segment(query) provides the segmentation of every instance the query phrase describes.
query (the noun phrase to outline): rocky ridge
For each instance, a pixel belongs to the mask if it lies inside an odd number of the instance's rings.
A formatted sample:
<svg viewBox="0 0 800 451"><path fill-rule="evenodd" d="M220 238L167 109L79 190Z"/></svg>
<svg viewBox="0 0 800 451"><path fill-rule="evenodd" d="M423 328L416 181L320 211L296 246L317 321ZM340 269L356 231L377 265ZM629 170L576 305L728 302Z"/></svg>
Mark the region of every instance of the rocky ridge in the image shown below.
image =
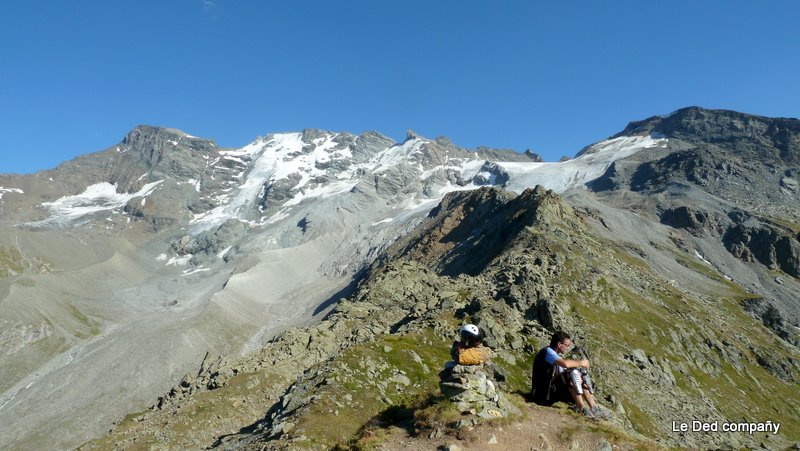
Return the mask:
<svg viewBox="0 0 800 451"><path fill-rule="evenodd" d="M705 292L683 292L649 268L637 253L592 233L592 217L567 205L556 194L539 188L514 197L494 189L451 194L410 236L392 246L351 298L341 302L318 326L285 332L252 358L226 363L226 371L204 371L198 382L183 383L137 422L124 422L107 438L86 447L139 444L185 446L170 424L182 421L197 408L198 396L183 396L182 392L214 393L239 378L251 378L267 367L283 368L282 361L292 360L294 373L259 393L269 394L268 415L237 431L214 437L212 432L194 445L239 449L325 448L357 438L373 417L390 424L386 414L403 405L420 433L435 435L437 426L426 430L419 415L439 405L436 373L445 360L450 338L460 321L474 321L487 332L487 343L498 351L497 363L507 375L509 393L525 392L531 355L546 341L549 327L573 330L577 342L590 343L599 400L617 412L619 428L634 437L647 436L669 446L753 446L765 441L779 447L799 437L791 422L798 405L791 388L800 376L797 350L769 333L760 323L745 314L740 304L749 294L712 271L701 272ZM472 273L445 274L474 257L469 251L453 253L447 238L462 226L490 221L498 209L508 208L508 215L519 218L500 252ZM718 421L750 416L778 418L787 429L781 436L716 436L668 433L671 419L692 417ZM676 261L692 259L674 243L668 250ZM221 394L217 409L229 409Z"/></svg>

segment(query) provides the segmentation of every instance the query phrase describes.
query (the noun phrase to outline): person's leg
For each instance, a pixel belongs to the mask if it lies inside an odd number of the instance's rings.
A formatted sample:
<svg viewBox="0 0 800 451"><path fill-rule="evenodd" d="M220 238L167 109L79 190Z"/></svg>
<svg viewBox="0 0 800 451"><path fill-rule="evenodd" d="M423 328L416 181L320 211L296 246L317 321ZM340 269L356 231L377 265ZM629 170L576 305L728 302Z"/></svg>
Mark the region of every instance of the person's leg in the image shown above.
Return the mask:
<svg viewBox="0 0 800 451"><path fill-rule="evenodd" d="M563 378L559 377L553 380L554 391L551 397L551 400L556 401L560 401L569 404L575 404L579 411L585 405L572 387L567 384Z"/></svg>
<svg viewBox="0 0 800 451"><path fill-rule="evenodd" d="M594 410L596 406L596 404L592 394L589 390L585 390L584 389L582 398L585 398L587 404L590 409Z"/></svg>
<svg viewBox="0 0 800 451"><path fill-rule="evenodd" d="M578 395L577 392L574 387L570 386L567 387L571 396L573 400L576 405L578 411L582 411L585 406L584 400L582 396Z"/></svg>

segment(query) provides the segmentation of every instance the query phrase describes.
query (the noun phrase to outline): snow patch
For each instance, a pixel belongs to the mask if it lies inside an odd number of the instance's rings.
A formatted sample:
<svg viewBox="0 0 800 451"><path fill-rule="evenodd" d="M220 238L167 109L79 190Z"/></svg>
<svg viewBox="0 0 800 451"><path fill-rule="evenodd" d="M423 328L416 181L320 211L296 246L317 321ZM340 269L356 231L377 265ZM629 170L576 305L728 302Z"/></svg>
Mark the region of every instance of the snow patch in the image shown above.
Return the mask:
<svg viewBox="0 0 800 451"><path fill-rule="evenodd" d="M704 257L699 251L695 250L694 249L694 253L697 258L706 264L710 266L714 266L711 263L711 262L704 258Z"/></svg>
<svg viewBox="0 0 800 451"><path fill-rule="evenodd" d="M0 199L2 199L3 195L6 193L15 193L24 194L23 190L16 188L8 188L0 187ZM52 182L52 177L51 180Z"/></svg>
<svg viewBox="0 0 800 451"><path fill-rule="evenodd" d="M666 147L668 140L664 138L654 138L650 136L631 136L615 138L598 143L590 147L585 154L577 158L563 162L554 163L550 162L498 162L497 164L510 175L510 180L505 189L519 193L538 184L561 193L571 188L581 186L601 176L613 162L630 156L644 149L660 147Z"/></svg>
<svg viewBox="0 0 800 451"><path fill-rule="evenodd" d="M210 268L201 268L203 267L195 269L194 270L188 269L183 272L182 276L186 276L194 274L201 272L210 271Z"/></svg>
<svg viewBox="0 0 800 451"><path fill-rule="evenodd" d="M26 224L34 227L49 226L63 227L71 225L77 219L97 212L113 210L122 207L133 198L147 196L164 180L160 180L145 185L138 191L134 193L118 193L116 185L104 182L89 186L81 194L62 197L55 201L42 203L41 206L49 211L51 215L48 219Z"/></svg>
<svg viewBox="0 0 800 451"><path fill-rule="evenodd" d="M237 156L230 155L226 155L222 157L224 158L222 159L230 160L244 165L245 164L246 164L244 160L241 158Z"/></svg>
<svg viewBox="0 0 800 451"><path fill-rule="evenodd" d="M199 180L191 179L187 179L186 181L182 182L177 182L178 186L179 185L189 184L194 186L196 192L200 192L200 189L201 183Z"/></svg>
<svg viewBox="0 0 800 451"><path fill-rule="evenodd" d="M388 169L404 161L408 161L410 157L419 154L422 146L428 142L419 138L415 138L406 141L402 144L390 147L374 155L367 164L374 167L372 172L379 173Z"/></svg>
<svg viewBox="0 0 800 451"><path fill-rule="evenodd" d="M269 218L266 222L266 224L272 224L279 221L289 217L290 216L289 211L288 209L282 209L282 210L276 213Z"/></svg>
<svg viewBox="0 0 800 451"><path fill-rule="evenodd" d="M667 139L657 136L630 136L611 139L593 145L580 157L564 162L496 162L494 169L488 169L486 160L477 157L449 158L440 165L427 169L417 160L427 142L422 138L412 138L400 144L394 144L375 153L367 162L350 164L340 170L331 170L331 161L352 158L351 149L336 142L338 135L329 133L306 143L301 133L280 133L261 138L239 149L219 151L220 158L207 160L207 166L213 166L222 158L246 165L245 169L235 174L225 174L232 187L221 191L231 193L212 197L217 203L216 207L194 216L190 223L191 234L214 228L230 218L252 223L264 209L258 205L265 192L265 188L280 180L292 180L289 188L294 196L282 204L284 208L267 219L261 218L260 225L278 222L289 216L288 208L310 200L343 194L353 189L366 175L385 176L387 171L400 164L413 164L422 180L427 180L437 174L455 175L466 182L453 183L448 182L428 196L410 198L402 208L406 214L431 207L449 192L472 190L488 185L498 185L498 170L508 174L508 181L502 184L504 188L518 193L538 185L561 192L574 187L580 187L602 175L614 161L630 156L644 149L666 146ZM324 176L328 181L321 183L315 181ZM374 224L389 222L390 217ZM195 188L199 191L199 181Z"/></svg>
<svg viewBox="0 0 800 451"><path fill-rule="evenodd" d="M165 266L171 266L176 265L185 266L190 261L193 256L192 254L186 254L186 255L175 257L170 258L168 262L167 262Z"/></svg>
<svg viewBox="0 0 800 451"><path fill-rule="evenodd" d="M191 223L196 232L207 230L226 221L231 218L238 218L244 210L256 202L258 194L269 179L275 175L279 154L289 153L301 150L303 145L300 133L274 134L271 139L267 140L260 139L241 149L229 151L219 152L225 156L241 156L245 155L253 158L253 167L244 179L235 195L224 203L213 209L195 216Z"/></svg>
<svg viewBox="0 0 800 451"><path fill-rule="evenodd" d="M313 198L322 198L331 196L349 191L353 189L357 183L348 181L346 182L336 181L338 182L332 182L326 185L321 185L309 190L302 190L295 195L292 199L284 203L284 206L289 206L296 205L306 199Z"/></svg>

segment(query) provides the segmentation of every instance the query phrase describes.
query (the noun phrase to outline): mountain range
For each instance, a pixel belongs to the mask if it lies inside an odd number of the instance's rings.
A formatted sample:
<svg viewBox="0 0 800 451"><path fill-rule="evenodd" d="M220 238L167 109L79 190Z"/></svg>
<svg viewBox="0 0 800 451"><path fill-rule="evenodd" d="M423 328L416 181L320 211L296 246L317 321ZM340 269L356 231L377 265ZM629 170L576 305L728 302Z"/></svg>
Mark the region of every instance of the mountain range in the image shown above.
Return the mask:
<svg viewBox="0 0 800 451"><path fill-rule="evenodd" d="M9 449L122 448L141 444L177 448L329 447L346 444L363 434L363 426L390 407L417 403L436 392L436 377L458 324L471 320L485 330L512 391L525 392L532 355L555 329L565 329L590 348L602 402L614 408L621 432L665 446L720 447L784 446L800 440L798 381L800 377L800 198L800 121L692 107L630 123L622 132L585 148L572 159L550 164L533 153L490 148L462 149L446 138L427 139L410 132L401 144L373 131L358 135L317 130L270 134L236 150L170 128L138 126L116 146L31 175L0 174L0 433ZM781 421L780 435L674 434L670 422L683 420Z"/></svg>

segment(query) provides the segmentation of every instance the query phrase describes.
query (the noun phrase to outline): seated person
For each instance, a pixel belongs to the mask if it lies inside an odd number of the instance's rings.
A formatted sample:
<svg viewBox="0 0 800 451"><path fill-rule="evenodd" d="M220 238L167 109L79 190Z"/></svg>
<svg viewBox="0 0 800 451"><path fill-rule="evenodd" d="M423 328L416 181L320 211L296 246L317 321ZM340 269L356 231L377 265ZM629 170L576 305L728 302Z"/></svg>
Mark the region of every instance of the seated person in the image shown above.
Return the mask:
<svg viewBox="0 0 800 451"><path fill-rule="evenodd" d="M589 417L606 418L607 414L597 406L593 397L593 390L588 375L589 361L585 359L579 360L566 360L561 357L573 345L570 337L566 332L558 331L552 337L549 346L540 350L534 359L532 371L532 390L531 397L535 403L549 406L556 402L574 403L578 411Z"/></svg>

